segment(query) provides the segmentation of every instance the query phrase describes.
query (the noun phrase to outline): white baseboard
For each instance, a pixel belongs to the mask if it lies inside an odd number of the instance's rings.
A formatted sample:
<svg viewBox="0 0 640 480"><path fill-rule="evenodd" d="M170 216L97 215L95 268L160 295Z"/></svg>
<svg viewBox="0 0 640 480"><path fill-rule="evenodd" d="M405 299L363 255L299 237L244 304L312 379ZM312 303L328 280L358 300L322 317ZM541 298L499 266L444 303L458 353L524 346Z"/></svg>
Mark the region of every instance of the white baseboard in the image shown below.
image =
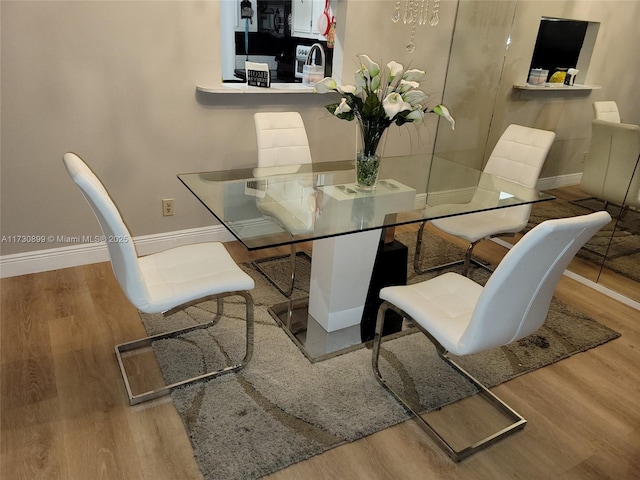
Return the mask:
<svg viewBox="0 0 640 480"><path fill-rule="evenodd" d="M636 310L640 311L640 303L602 285L568 270L565 270L564 275L581 283L588 286L594 290L614 299Z"/></svg>
<svg viewBox="0 0 640 480"><path fill-rule="evenodd" d="M640 311L640 303L600 284L579 275L569 270L565 270L564 275L581 283L603 294L637 310ZM494 237L489 240L508 249L512 249L513 245L498 238Z"/></svg>
<svg viewBox="0 0 640 480"><path fill-rule="evenodd" d="M106 243L93 243L81 244L23 253L0 256L0 278L4 278L65 268L88 264L108 261L109 257ZM167 249L187 244L214 241L224 242L234 240L233 236L222 225L206 227L135 237L134 241L139 255L146 255Z"/></svg>
<svg viewBox="0 0 640 480"><path fill-rule="evenodd" d="M548 177L539 179L535 187L539 190L546 190L568 186L577 185L581 182L582 172L577 173L553 177Z"/></svg>

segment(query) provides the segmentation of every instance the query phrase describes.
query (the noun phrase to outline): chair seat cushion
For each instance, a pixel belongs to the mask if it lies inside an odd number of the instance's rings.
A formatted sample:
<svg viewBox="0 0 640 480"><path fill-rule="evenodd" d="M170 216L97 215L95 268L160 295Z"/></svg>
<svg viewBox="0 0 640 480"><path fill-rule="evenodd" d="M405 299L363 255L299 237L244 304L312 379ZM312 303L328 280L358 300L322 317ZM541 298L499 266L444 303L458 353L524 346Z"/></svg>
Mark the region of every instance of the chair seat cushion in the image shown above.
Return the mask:
<svg viewBox="0 0 640 480"><path fill-rule="evenodd" d="M221 243L211 242L182 246L139 258L139 263L149 294L148 305L137 305L138 309L146 313L157 313L166 311L179 305L211 295L227 292L254 289L254 280L238 266Z"/></svg>
<svg viewBox="0 0 640 480"><path fill-rule="evenodd" d="M456 273L448 272L435 278L411 285L386 287L380 291L380 297L398 307L412 317L414 321L431 334L445 349L454 354L461 355L469 353L464 350L464 346L459 345L459 341L471 318L478 299L483 291L483 287L466 277Z"/></svg>
<svg viewBox="0 0 640 480"><path fill-rule="evenodd" d="M525 227L527 222L522 223L521 219L515 219L503 216L501 210L481 212L433 220L430 222L438 229L448 234L462 238L471 243L493 236L503 234L517 233Z"/></svg>

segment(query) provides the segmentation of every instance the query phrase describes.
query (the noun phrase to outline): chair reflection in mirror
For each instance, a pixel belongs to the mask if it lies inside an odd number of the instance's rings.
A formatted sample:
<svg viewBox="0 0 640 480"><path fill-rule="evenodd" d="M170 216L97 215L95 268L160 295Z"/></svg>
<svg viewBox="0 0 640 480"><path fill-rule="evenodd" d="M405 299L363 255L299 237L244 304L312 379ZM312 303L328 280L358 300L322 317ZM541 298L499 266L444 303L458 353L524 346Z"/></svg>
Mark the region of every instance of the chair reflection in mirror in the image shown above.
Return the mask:
<svg viewBox="0 0 640 480"><path fill-rule="evenodd" d="M608 122L621 123L621 119L617 105L616 101L597 101L592 103L594 114L595 119L603 120Z"/></svg>
<svg viewBox="0 0 640 480"><path fill-rule="evenodd" d="M595 198L604 201L604 210L610 203L624 207L640 207L640 166L638 165L640 156L640 126L631 124L619 123L595 119L592 123L592 131L590 147L586 159L580 185L581 190L590 196L589 199ZM577 199L573 203L580 204L588 199Z"/></svg>

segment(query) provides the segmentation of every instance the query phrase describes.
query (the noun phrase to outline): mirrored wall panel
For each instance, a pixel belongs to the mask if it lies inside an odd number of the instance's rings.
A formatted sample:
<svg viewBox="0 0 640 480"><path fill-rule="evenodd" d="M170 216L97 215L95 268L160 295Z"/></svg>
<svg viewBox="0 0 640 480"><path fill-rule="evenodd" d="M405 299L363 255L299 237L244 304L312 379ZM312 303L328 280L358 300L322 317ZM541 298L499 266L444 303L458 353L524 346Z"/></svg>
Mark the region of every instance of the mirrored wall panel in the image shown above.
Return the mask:
<svg viewBox="0 0 640 480"><path fill-rule="evenodd" d="M593 101L588 92L562 98L559 93L548 97L519 96L513 90L514 82L525 82L530 68L538 68L530 62L543 16L536 1L459 1L443 100L456 117L456 129L439 128L435 144L435 154L481 170L506 124L515 123L536 127L541 124L556 132L563 126L549 127L554 123L548 119L561 116L563 108L590 112ZM584 170L573 184L542 188L556 197L554 201L541 203L533 206L527 231L546 219L568 217L606 209L612 215L612 222L598 233L579 253L570 267L571 271L636 301L640 301L640 288L625 279L640 282L640 167L638 163L640 152L640 127L609 119L604 121L594 121L589 133L589 122L585 120L585 144L580 146L580 156L584 148ZM589 57L597 38L597 24L576 24L584 30L581 37L589 46ZM562 156L567 145L561 139L551 148L554 161ZM589 59L579 53L575 64L581 69ZM552 69L541 64L539 68Z"/></svg>

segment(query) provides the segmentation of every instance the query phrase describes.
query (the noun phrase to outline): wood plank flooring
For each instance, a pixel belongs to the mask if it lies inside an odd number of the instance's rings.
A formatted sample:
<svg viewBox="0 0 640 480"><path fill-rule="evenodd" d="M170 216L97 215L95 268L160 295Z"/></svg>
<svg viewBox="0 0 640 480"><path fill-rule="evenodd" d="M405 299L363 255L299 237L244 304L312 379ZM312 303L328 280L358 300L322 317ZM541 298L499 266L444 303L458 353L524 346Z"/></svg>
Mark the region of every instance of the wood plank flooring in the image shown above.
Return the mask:
<svg viewBox="0 0 640 480"><path fill-rule="evenodd" d="M114 355L114 345L143 336L144 331L137 313L122 294L107 262L1 280L0 420L0 480L37 479L201 479L187 435L171 401L165 398L130 408ZM622 333L621 338L495 387L494 391L529 420L524 430L457 465L440 452L412 420L274 473L269 479L504 479L636 479L640 467L640 312L564 277L557 291L558 298L584 311L602 323ZM479 254L489 257L502 255L505 250L489 241L478 246ZM237 261L247 261L250 255L238 244L227 244ZM640 285L626 280L626 288L639 289Z"/></svg>

